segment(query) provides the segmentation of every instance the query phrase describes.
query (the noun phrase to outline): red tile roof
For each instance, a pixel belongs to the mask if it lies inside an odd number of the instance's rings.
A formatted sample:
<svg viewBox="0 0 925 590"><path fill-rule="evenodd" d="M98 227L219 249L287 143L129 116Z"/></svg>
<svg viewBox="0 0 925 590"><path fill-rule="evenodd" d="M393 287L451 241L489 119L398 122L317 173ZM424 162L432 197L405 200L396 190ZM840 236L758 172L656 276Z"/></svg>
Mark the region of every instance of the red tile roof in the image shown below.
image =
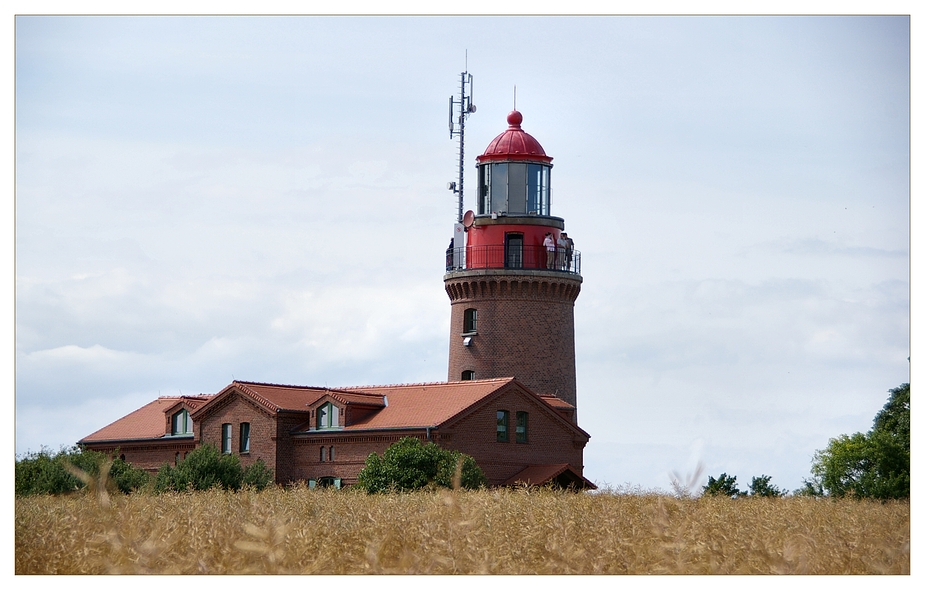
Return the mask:
<svg viewBox="0 0 925 590"><path fill-rule="evenodd" d="M82 439L80 443L91 442L133 440L160 438L166 435L165 412L180 402L185 402L191 407L204 403L213 397L209 395L197 396L161 397L137 410Z"/></svg>
<svg viewBox="0 0 925 590"><path fill-rule="evenodd" d="M553 407L559 409L575 409L575 407L567 402L555 396L551 395L539 395L543 400Z"/></svg>
<svg viewBox="0 0 925 590"><path fill-rule="evenodd" d="M347 391L356 391L385 396L386 405L382 410L365 418L361 421L346 427L346 431L384 428L433 427L443 423L469 408L474 404L512 382L513 378L483 380L403 385L393 385L346 388Z"/></svg>
<svg viewBox="0 0 925 590"><path fill-rule="evenodd" d="M327 393L327 388L285 385L240 381L234 381L219 394L220 395L234 387L243 392L268 409L274 411L286 410L291 411L308 411L308 406Z"/></svg>

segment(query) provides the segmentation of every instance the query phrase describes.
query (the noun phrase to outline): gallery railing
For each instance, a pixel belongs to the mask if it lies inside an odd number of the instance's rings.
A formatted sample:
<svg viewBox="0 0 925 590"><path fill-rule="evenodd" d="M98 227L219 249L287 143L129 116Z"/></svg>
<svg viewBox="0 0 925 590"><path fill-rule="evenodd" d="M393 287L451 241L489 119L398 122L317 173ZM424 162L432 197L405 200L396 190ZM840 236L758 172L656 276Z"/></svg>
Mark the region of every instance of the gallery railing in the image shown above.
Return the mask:
<svg viewBox="0 0 925 590"><path fill-rule="evenodd" d="M498 268L546 270L580 275L580 264L581 256L579 251L558 249L550 252L543 246L502 246L472 246L464 248L446 249L446 271Z"/></svg>

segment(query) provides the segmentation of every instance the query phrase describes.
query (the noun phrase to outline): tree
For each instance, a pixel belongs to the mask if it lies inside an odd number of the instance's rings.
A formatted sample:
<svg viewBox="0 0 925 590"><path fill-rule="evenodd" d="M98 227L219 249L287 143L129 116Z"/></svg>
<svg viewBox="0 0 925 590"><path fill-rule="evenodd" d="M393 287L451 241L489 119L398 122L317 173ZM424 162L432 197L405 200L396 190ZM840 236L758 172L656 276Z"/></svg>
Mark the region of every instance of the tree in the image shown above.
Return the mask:
<svg viewBox="0 0 925 590"><path fill-rule="evenodd" d="M408 491L430 487L438 487L474 489L486 485L486 480L482 471L472 457L456 451L446 450L431 442L424 444L417 438L405 437L392 445L380 456L372 452L367 458L364 469L359 473L357 487L365 490L369 493L381 493L395 491Z"/></svg>
<svg viewBox="0 0 925 590"><path fill-rule="evenodd" d="M910 494L910 387L908 383L890 390L890 397L882 409L875 417L872 429L867 433L844 435L831 439L827 448L815 453L811 469L813 480L804 482L804 493L818 493L838 497L851 495L862 498L888 499L895 498L908 498Z"/></svg>
<svg viewBox="0 0 925 590"><path fill-rule="evenodd" d="M723 495L735 498L739 497L743 493L737 488L735 476L729 476L723 472L718 479L709 476L707 485L703 489L703 494L714 496Z"/></svg>
<svg viewBox="0 0 925 590"><path fill-rule="evenodd" d="M749 487L751 491L750 496L771 497L779 497L787 493L776 486L772 484L770 484L771 476L763 475L759 477L753 477Z"/></svg>

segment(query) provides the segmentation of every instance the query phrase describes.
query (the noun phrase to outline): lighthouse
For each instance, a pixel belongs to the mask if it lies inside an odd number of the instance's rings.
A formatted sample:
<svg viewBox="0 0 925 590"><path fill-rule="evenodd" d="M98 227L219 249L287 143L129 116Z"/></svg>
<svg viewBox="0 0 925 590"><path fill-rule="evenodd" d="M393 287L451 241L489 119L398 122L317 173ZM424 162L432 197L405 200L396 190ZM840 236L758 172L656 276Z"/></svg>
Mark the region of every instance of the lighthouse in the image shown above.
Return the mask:
<svg viewBox="0 0 925 590"><path fill-rule="evenodd" d="M551 158L537 140L522 129L523 115L515 109L507 117L508 128L495 138L476 160L478 175L476 211L467 211L462 220L465 245L454 237L454 256L447 256L445 287L451 303L451 318L448 381L514 377L539 395L553 395L577 408L574 330L574 304L581 290L580 253L570 245L563 218L552 215Z"/></svg>

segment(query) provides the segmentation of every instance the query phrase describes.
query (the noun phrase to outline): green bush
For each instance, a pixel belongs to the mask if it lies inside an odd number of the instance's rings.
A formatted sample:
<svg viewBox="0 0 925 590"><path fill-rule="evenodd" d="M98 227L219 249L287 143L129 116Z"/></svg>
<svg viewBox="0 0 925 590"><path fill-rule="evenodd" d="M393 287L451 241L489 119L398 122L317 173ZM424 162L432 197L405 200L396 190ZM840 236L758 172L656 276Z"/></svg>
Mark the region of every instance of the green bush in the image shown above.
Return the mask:
<svg viewBox="0 0 925 590"><path fill-rule="evenodd" d="M106 454L74 446L53 454L47 449L28 454L15 462L15 494L20 495L49 494L60 494L76 491L85 487L85 483L67 470L68 464L81 470L93 478L99 478L101 467L110 459ZM144 471L133 467L123 460L117 458L112 460L108 480L109 490L127 493L142 489L148 485L151 477Z"/></svg>
<svg viewBox="0 0 925 590"><path fill-rule="evenodd" d="M273 471L260 459L246 468L242 468L239 458L235 455L221 453L214 445L203 445L189 453L175 468L166 463L162 465L156 477L154 487L156 492L199 490L206 490L216 487L228 490L239 490L244 484L260 490L272 484L274 480Z"/></svg>
<svg viewBox="0 0 925 590"><path fill-rule="evenodd" d="M192 451L173 468L165 462L158 472L155 482L155 491L161 492L170 491L206 490L216 487L228 490L237 490L241 487L244 473L238 457L232 454L223 454L213 445L205 444Z"/></svg>
<svg viewBox="0 0 925 590"><path fill-rule="evenodd" d="M381 457L375 453L369 454L363 470L359 473L357 486L369 493L381 493L395 491L408 491L431 487L455 488L454 480L457 472L457 467L461 462L461 468L458 487L469 489L474 489L486 485L485 476L472 457L456 451L446 450L431 442L424 444L417 438L405 437L389 447Z"/></svg>
<svg viewBox="0 0 925 590"><path fill-rule="evenodd" d="M242 482L243 486L248 486L260 490L264 489L274 483L274 478L273 471L266 465L262 459L259 459L244 469Z"/></svg>

